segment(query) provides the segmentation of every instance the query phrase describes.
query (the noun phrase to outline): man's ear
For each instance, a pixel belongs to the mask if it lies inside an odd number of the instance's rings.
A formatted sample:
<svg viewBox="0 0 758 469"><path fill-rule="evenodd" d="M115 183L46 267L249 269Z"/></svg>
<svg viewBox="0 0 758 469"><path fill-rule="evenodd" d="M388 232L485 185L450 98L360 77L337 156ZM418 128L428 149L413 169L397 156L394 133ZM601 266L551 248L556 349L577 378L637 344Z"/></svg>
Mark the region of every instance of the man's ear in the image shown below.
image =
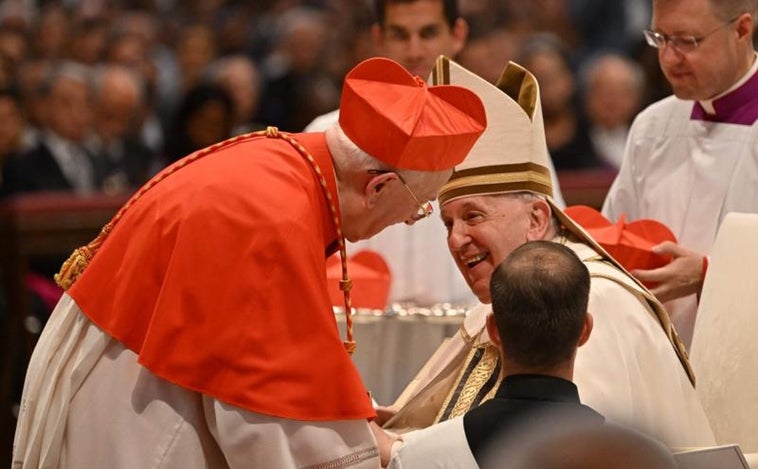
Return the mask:
<svg viewBox="0 0 758 469"><path fill-rule="evenodd" d="M454 58L462 51L465 46L466 42L468 36L469 28L468 24L464 18L460 17L455 20L451 32L453 39L453 44L452 53Z"/></svg>
<svg viewBox="0 0 758 469"><path fill-rule="evenodd" d="M740 15L736 21L737 27L738 39L743 40L752 41L753 29L754 24L754 20L753 16L749 13L744 13Z"/></svg>
<svg viewBox="0 0 758 469"><path fill-rule="evenodd" d="M397 177L394 173L389 172L387 173L377 174L370 178L367 183L364 190L364 196L367 208L372 208L377 204L380 194L385 191L387 187L387 183Z"/></svg>
<svg viewBox="0 0 758 469"><path fill-rule="evenodd" d="M590 336L592 331L594 322L593 317L588 311L585 316L584 322L579 340L576 347L580 347L586 343Z"/></svg>
<svg viewBox="0 0 758 469"><path fill-rule="evenodd" d="M486 325L489 336L491 341L498 349L502 349L502 343L497 326L494 314L491 313L487 316Z"/></svg>
<svg viewBox="0 0 758 469"><path fill-rule="evenodd" d="M529 226L527 232L527 240L530 241L540 240L544 239L547 232L550 226L551 216L551 209L547 202L542 199L538 198L532 203L529 215Z"/></svg>

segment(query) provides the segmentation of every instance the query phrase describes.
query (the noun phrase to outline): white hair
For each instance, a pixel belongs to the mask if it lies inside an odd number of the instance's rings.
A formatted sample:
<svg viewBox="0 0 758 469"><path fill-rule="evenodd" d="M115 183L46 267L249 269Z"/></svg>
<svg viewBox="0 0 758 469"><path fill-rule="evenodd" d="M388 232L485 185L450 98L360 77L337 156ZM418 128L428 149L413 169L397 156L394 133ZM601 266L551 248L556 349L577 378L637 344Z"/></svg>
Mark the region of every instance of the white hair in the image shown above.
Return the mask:
<svg viewBox="0 0 758 469"><path fill-rule="evenodd" d="M357 146L345 133L341 126L337 123L326 129L325 132L327 144L335 160L335 164L341 169L346 172L362 172L371 169L393 171L402 175L403 178L408 184L423 183L429 172L394 168L372 156Z"/></svg>

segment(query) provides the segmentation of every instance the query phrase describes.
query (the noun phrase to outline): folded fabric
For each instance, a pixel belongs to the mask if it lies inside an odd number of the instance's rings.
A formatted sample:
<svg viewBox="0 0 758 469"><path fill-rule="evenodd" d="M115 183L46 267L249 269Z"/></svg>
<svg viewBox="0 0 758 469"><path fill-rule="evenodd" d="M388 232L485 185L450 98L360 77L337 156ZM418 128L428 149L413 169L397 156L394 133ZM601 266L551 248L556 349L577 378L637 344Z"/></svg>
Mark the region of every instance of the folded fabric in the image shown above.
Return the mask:
<svg viewBox="0 0 758 469"><path fill-rule="evenodd" d="M596 241L626 269L630 271L637 269L654 269L665 265L672 260L671 256L658 254L652 251L653 247L667 240L676 242L676 238L666 226L656 220L648 219L642 219L627 223L623 214L614 224L594 209L587 206L578 205L566 208L565 213L588 232Z"/></svg>
<svg viewBox="0 0 758 469"><path fill-rule="evenodd" d="M391 282L391 274L387 263L379 253L369 250L362 250L349 257L347 261L348 275L353 285L351 292L352 304L353 308L361 308L386 310ZM339 283L342 277L340 260L338 254L327 259L327 278L329 295L334 306L344 307L344 296L339 287Z"/></svg>

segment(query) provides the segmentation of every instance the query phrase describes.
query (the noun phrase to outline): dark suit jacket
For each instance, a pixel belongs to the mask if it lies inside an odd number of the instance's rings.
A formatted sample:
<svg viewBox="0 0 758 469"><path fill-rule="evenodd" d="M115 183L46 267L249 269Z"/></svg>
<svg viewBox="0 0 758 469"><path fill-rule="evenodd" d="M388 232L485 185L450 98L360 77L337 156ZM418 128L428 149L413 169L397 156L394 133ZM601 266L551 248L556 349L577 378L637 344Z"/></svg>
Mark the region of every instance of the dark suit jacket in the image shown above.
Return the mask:
<svg viewBox="0 0 758 469"><path fill-rule="evenodd" d="M63 173L48 147L41 141L33 148L25 153L13 155L6 160L3 171L3 193L7 195L21 193L51 191L70 191L74 189ZM99 159L90 156L93 169L94 181L96 189L100 186L105 168Z"/></svg>
<svg viewBox="0 0 758 469"><path fill-rule="evenodd" d="M592 409L580 403L578 392L574 383L559 378L542 375L510 375L503 380L494 398L467 412L462 419L467 442L477 462L481 464L482 458L488 449L488 445L507 437L510 432L518 433L528 431L535 425L550 425L553 421L557 424L564 422L567 414L574 420L586 421L591 424L604 424L604 418Z"/></svg>

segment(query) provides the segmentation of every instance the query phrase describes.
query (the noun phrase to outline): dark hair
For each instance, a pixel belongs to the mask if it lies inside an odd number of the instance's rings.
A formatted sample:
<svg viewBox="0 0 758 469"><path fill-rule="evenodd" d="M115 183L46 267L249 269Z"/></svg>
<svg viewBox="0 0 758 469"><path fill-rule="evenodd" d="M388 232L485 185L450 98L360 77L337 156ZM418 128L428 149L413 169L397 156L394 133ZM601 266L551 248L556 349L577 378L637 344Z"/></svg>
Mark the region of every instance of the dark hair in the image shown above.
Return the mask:
<svg viewBox="0 0 758 469"><path fill-rule="evenodd" d="M224 89L217 85L205 83L200 83L188 90L181 100L172 118L172 129L167 139L165 153L167 162L171 163L195 151L200 149L188 133L188 123L195 114L208 103L216 102L222 105L229 120L229 130L231 131L234 108L232 99ZM225 138L232 137L230 132Z"/></svg>
<svg viewBox="0 0 758 469"><path fill-rule="evenodd" d="M572 358L582 331L589 298L590 277L587 269L570 248L548 241L533 241L525 244L514 250L494 271L490 283L493 310L506 359L523 367L533 368L535 372L550 369Z"/></svg>
<svg viewBox="0 0 758 469"><path fill-rule="evenodd" d="M388 4L413 3L420 0L374 0L376 22L383 28L386 15L386 8ZM446 21L452 29L455 23L455 22L460 16L458 6L458 0L439 0L443 5L443 11Z"/></svg>

